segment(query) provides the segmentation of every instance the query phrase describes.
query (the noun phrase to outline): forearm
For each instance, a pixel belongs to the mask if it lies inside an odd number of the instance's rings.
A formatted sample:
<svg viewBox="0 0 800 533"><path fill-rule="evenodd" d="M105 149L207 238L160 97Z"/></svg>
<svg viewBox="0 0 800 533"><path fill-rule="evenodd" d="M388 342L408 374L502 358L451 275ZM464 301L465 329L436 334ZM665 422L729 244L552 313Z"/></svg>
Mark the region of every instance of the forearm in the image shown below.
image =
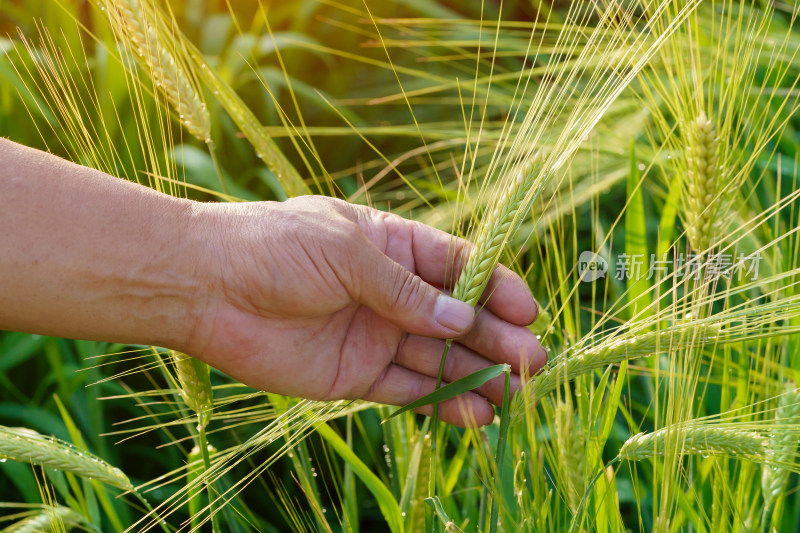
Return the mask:
<svg viewBox="0 0 800 533"><path fill-rule="evenodd" d="M0 328L63 337L178 347L185 343L192 328L200 286L197 270L202 256L192 226L198 212L194 203L158 193L150 189L70 163L53 156L0 139Z"/></svg>

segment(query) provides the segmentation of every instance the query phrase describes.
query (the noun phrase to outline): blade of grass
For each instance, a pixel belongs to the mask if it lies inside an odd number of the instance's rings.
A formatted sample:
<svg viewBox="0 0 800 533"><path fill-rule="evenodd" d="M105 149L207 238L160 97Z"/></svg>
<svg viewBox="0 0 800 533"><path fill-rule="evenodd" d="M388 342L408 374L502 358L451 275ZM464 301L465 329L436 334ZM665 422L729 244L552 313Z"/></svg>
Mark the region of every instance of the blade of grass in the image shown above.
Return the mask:
<svg viewBox="0 0 800 533"><path fill-rule="evenodd" d="M433 403L440 403L456 397L481 386L488 381L497 377L503 373L509 371L510 367L506 364L500 364L482 369L450 383L400 408L383 420L384 422L400 414Z"/></svg>
<svg viewBox="0 0 800 533"><path fill-rule="evenodd" d="M445 510L440 500L437 496L433 496L425 499L425 501L433 510L436 515L444 525L445 530L447 533L454 532L460 532L462 531L448 515Z"/></svg>
<svg viewBox="0 0 800 533"><path fill-rule="evenodd" d="M400 508L391 492L361 459L348 447L346 442L328 425L324 423L316 427L317 434L326 441L353 470L354 474L359 477L369 491L373 494L392 533L402 533L404 529Z"/></svg>
<svg viewBox="0 0 800 533"><path fill-rule="evenodd" d="M503 401L496 454L497 482L497 494L500 495L503 488L503 470L506 452L505 452L509 426L510 416L510 368L506 368L505 373ZM494 533L497 531L499 510L499 503L496 498L492 498L490 524L490 533Z"/></svg>
<svg viewBox="0 0 800 533"><path fill-rule="evenodd" d="M629 154L629 173L627 183L627 191L628 203L625 218L625 251L631 265L627 279L629 308L631 318L636 317L637 321L645 320L652 315L652 301L649 272L646 278L641 270L636 268L636 258L640 258L642 262L639 266L643 267L649 259L647 248L646 221L642 188L642 183L634 146L632 142Z"/></svg>

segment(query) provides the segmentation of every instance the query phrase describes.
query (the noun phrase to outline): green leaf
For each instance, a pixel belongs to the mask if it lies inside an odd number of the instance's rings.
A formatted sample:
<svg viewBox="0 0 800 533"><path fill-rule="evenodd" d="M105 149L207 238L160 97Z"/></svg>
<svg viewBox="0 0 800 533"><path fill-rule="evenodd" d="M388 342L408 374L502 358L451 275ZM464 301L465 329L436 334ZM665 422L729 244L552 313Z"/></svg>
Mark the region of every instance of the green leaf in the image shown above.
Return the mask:
<svg viewBox="0 0 800 533"><path fill-rule="evenodd" d="M502 373L510 370L510 366L506 364L498 364L480 370L446 385L402 407L394 412L383 421L384 422L402 413L433 403L440 403L455 397L479 387L490 380L500 376Z"/></svg>
<svg viewBox="0 0 800 533"><path fill-rule="evenodd" d="M680 174L671 181L667 198L663 207L659 227L659 232L658 257L661 258L668 254L673 244L674 235L674 231L681 193L682 180Z"/></svg>
<svg viewBox="0 0 800 533"><path fill-rule="evenodd" d="M469 450L469 446L472 440L472 433L467 431L462 436L457 450L450 462L444 478L443 485L445 494L449 494L454 490L465 462Z"/></svg>
<svg viewBox="0 0 800 533"><path fill-rule="evenodd" d="M178 167L182 179L185 175L186 181L219 192L223 192L220 183L219 177L212 158L207 151L188 144L181 144L173 147L169 153L170 158ZM230 194L234 197L245 200L255 201L259 199L255 194L226 177L226 183Z"/></svg>
<svg viewBox="0 0 800 533"><path fill-rule="evenodd" d="M425 498L425 501L434 511L437 516L445 526L445 532L461 532L462 530L455 525L454 521L450 519L443 506L438 496Z"/></svg>
<svg viewBox="0 0 800 533"><path fill-rule="evenodd" d="M489 529L490 533L494 533L497 531L501 493L503 486L504 460L506 453L506 447L507 437L510 419L510 373L506 372L504 386L504 392L496 454L497 487L498 493L492 497Z"/></svg>
<svg viewBox="0 0 800 533"><path fill-rule="evenodd" d="M316 427L317 434L324 439L345 462L350 465L354 472L374 496L392 533L402 533L403 529L402 516L399 506L392 493L371 469L349 448L344 440L327 424L324 423Z"/></svg>
<svg viewBox="0 0 800 533"><path fill-rule="evenodd" d="M646 229L646 221L644 209L644 202L639 169L633 144L630 149L630 169L627 184L628 203L625 218L625 253L634 266L638 260L639 268L631 266L628 275L627 284L628 290L627 295L629 316L633 317L640 313L636 321L641 321L652 314L651 305L652 301L651 288L647 270L650 259L647 248ZM649 311L642 312L645 308Z"/></svg>
<svg viewBox="0 0 800 533"><path fill-rule="evenodd" d="M425 436L427 433L430 419L426 419L419 431L415 445L409 460L408 471L405 480L403 492L400 501L400 507L403 512L410 510L418 480L418 472L423 461L429 461L430 449L430 445L425 446ZM426 449L428 453L424 453Z"/></svg>
<svg viewBox="0 0 800 533"><path fill-rule="evenodd" d="M42 336L11 332L6 332L0 340L0 353L4 354L0 360L0 373L5 373L36 355L41 349L47 338Z"/></svg>
<svg viewBox="0 0 800 533"><path fill-rule="evenodd" d="M611 431L619 406L620 398L627 374L628 364L628 360L621 362L619 368L612 390L601 415L597 418L600 420L598 438L601 448L605 443Z"/></svg>

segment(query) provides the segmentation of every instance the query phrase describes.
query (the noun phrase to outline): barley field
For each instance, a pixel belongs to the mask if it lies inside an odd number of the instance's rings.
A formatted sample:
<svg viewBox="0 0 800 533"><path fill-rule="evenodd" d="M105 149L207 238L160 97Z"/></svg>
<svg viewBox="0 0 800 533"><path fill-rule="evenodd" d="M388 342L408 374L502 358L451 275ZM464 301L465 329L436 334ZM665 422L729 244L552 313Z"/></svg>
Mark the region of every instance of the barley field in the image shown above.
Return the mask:
<svg viewBox="0 0 800 533"><path fill-rule="evenodd" d="M488 276L502 263L523 276L541 307L532 329L549 352L549 362L511 395L509 365L494 365L445 385L443 375L450 342L442 355L436 392L400 408L359 401L312 401L255 390L187 355L155 346L121 345L0 331L0 532L410 532L800 532L800 20L797 0L385 0L191 0L0 0L0 135L171 195L209 202L281 201L303 195L327 195L415 219L473 242L473 250L449 285L454 296L481 309L489 297ZM492 380L503 385L503 401L491 425L464 429L414 413L416 407L438 404Z"/></svg>

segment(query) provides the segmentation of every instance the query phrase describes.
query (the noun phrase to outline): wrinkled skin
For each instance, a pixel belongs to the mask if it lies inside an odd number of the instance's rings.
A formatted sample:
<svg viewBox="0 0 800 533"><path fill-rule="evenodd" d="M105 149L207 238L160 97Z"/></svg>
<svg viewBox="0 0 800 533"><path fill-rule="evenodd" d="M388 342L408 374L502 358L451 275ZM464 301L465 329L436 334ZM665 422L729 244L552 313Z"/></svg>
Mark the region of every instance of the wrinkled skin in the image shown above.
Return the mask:
<svg viewBox="0 0 800 533"><path fill-rule="evenodd" d="M546 352L526 326L535 320L538 307L524 281L503 266L496 268L486 292L492 295L477 315L444 295L441 288L454 279L452 257L464 260L465 243L430 227L394 215L324 197L304 197L281 203L203 204L198 231L207 231L203 304L186 351L254 387L286 395L325 400L361 398L379 403L403 405L433 391L446 338L458 337L448 356L444 376L446 382L499 362L512 365L512 388L517 388L522 367L532 374L546 362ZM502 402L502 377L441 405L439 417L458 426L489 424L495 414L489 402ZM440 296L457 309L442 321L436 318ZM430 413L430 405L419 411Z"/></svg>

